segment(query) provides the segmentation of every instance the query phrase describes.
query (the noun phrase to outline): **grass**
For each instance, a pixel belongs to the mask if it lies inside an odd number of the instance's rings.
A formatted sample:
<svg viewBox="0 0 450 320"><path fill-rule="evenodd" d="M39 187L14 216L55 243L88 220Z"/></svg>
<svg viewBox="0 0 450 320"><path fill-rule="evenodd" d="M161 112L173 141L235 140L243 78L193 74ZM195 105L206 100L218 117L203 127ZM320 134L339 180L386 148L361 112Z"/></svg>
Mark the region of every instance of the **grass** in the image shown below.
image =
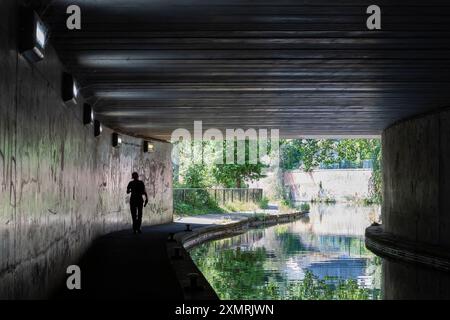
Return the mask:
<svg viewBox="0 0 450 320"><path fill-rule="evenodd" d="M202 195L188 198L183 201L179 200L174 202L174 213L179 216L191 216L207 214L220 213L252 212L256 214L260 213L269 208L269 198L263 197L258 203L236 201L223 204L218 204L210 197L206 195ZM302 212L306 212L310 209L309 204L304 203L299 206L288 200L283 200L279 201L275 201L278 206L278 211L281 213L290 213L301 210Z"/></svg>
<svg viewBox="0 0 450 320"><path fill-rule="evenodd" d="M257 203L248 202L244 202L234 201L236 202L231 202L221 205L222 208L227 212L255 212L259 210L260 208Z"/></svg>
<svg viewBox="0 0 450 320"><path fill-rule="evenodd" d="M174 201L174 214L181 216L192 216L205 214L220 213L247 212L256 212L261 211L260 204L256 203L235 201L219 205L213 201L199 202L193 204L188 202Z"/></svg>
<svg viewBox="0 0 450 320"><path fill-rule="evenodd" d="M258 204L261 209L268 209L269 207L269 200L268 198L264 196L259 202Z"/></svg>
<svg viewBox="0 0 450 320"><path fill-rule="evenodd" d="M219 206L215 204L199 204L193 205L189 203L183 202L175 202L174 205L174 213L178 215L184 216L187 215L191 216L192 215L199 215L211 213L223 213L228 212Z"/></svg>

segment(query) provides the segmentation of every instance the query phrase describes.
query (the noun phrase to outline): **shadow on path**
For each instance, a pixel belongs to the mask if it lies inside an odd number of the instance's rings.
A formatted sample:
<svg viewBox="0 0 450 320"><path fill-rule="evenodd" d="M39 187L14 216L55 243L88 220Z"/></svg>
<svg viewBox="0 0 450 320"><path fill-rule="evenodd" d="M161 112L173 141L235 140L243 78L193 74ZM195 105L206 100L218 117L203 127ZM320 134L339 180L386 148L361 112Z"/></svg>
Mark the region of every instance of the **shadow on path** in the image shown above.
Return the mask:
<svg viewBox="0 0 450 320"><path fill-rule="evenodd" d="M182 231L186 226L182 223L171 223L162 225L142 227L143 234L134 235L130 229L111 233L101 237L94 242L84 255L79 263L81 270L81 290L68 290L64 284L52 298L57 299L143 299L166 300L178 300L183 299L182 289L179 284L166 251L166 243L169 233ZM206 226L191 224L193 229Z"/></svg>

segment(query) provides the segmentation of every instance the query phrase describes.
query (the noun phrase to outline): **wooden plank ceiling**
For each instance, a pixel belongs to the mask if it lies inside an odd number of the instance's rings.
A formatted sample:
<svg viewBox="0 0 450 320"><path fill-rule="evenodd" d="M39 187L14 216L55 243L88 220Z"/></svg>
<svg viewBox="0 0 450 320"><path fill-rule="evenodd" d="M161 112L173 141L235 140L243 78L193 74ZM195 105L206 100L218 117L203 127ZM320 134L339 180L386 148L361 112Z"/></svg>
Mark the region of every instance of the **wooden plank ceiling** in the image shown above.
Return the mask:
<svg viewBox="0 0 450 320"><path fill-rule="evenodd" d="M377 136L393 122L420 113L448 106L450 101L450 1L444 1L276 0L55 0L39 9L51 30L51 39L63 62L80 83L83 96L94 106L99 119L112 128L132 134L167 139L175 128L192 129L194 120L203 120L203 128L278 128L284 137L317 136ZM65 24L65 8L70 4L78 4L82 10L82 31L67 31ZM366 6L377 3L382 9L382 31L366 30Z"/></svg>

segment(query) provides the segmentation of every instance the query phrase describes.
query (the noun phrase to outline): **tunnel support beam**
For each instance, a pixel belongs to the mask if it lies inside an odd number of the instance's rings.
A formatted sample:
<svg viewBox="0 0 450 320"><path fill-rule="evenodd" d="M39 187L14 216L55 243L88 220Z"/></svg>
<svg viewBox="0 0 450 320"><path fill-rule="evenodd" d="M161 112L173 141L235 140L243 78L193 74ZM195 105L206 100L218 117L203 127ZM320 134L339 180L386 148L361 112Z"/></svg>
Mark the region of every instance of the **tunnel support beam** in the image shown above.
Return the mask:
<svg viewBox="0 0 450 320"><path fill-rule="evenodd" d="M440 111L416 117L399 122L385 130L382 137L383 157L384 198L382 210L383 226L370 226L366 231L367 239L366 243L369 248L377 253L406 260L418 262L440 268L447 268L450 264L450 110L446 109Z"/></svg>

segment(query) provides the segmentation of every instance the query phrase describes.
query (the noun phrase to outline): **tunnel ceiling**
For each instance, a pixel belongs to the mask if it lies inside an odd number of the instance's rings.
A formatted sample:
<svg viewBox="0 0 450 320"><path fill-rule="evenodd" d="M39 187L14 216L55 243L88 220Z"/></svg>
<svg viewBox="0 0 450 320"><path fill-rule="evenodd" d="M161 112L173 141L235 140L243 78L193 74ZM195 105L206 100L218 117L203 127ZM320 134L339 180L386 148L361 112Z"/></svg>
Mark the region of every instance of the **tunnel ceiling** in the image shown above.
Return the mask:
<svg viewBox="0 0 450 320"><path fill-rule="evenodd" d="M247 0L99 0L69 1L55 0L38 9L51 30L51 40L63 62L80 83L82 95L93 105L100 120L114 129L139 135L168 139L173 129L182 127L192 129L194 120L203 120L203 128L278 128L285 137L328 135L333 136L352 135L365 136L378 135L387 126L400 119L448 105L450 100L450 1L272 0L251 1ZM66 30L66 6L77 3L82 9L82 31ZM374 2L382 9L382 31L366 30L366 7Z"/></svg>

